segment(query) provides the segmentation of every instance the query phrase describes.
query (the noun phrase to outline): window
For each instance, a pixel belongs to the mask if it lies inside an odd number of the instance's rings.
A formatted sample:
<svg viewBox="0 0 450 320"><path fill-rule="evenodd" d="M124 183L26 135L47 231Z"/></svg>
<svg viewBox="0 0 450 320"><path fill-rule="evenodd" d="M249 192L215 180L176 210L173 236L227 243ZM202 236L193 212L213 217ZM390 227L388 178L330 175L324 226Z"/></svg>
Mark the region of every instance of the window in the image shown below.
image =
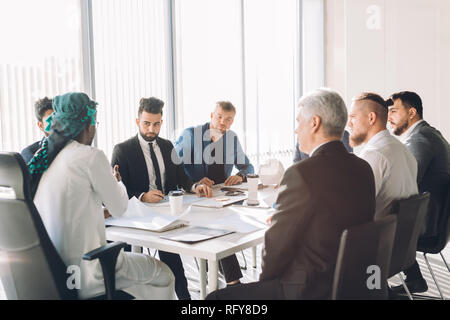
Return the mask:
<svg viewBox="0 0 450 320"><path fill-rule="evenodd" d="M0 1L0 36L3 44L0 53L0 150L14 150L18 151L35 141L42 138L42 134L37 127L34 112L34 102L46 96L51 97L71 91L84 91L83 78L82 40L80 17L80 1L76 0L61 1L57 0L14 0L14 1Z"/></svg>
<svg viewBox="0 0 450 320"><path fill-rule="evenodd" d="M187 127L207 123L210 119L210 115L214 108L217 101L226 100L231 102L237 109L237 114L232 129L242 128L243 108L243 96L241 10L241 0L176 0L175 20L177 69L177 126L179 131Z"/></svg>
<svg viewBox="0 0 450 320"><path fill-rule="evenodd" d="M140 98L154 96L165 101L162 137L175 140L184 128L208 122L217 100L229 100L238 110L232 129L238 134L243 147L256 167L269 158L278 158L287 168L292 162L295 134L296 104L302 93L323 85L324 71L323 0L65 0L8 0L0 2L0 30L2 38L9 45L0 51L0 149L18 151L41 137L34 115L33 103L44 96L51 97L71 91L84 91L99 103L96 146L110 156L115 145L136 134L137 130L135 122Z"/></svg>
<svg viewBox="0 0 450 320"><path fill-rule="evenodd" d="M154 0L150 1L140 0L125 1L121 0L93 0L92 6L95 77L95 98L99 103L98 120L100 124L97 134L97 146L111 157L114 145L123 141L136 134L138 129L135 124L140 98L154 96L164 101L165 105L163 112L165 122L161 131L161 136L168 137L170 119L167 121L173 111L171 77L170 37L169 20L169 2L165 0Z"/></svg>
<svg viewBox="0 0 450 320"><path fill-rule="evenodd" d="M292 164L293 155L292 151L295 143L294 129L296 113L296 105L300 92L299 84L300 78L299 42L301 38L299 27L299 16L300 12L299 1L293 0L278 1L274 0L246 0L244 13L245 23L246 124L247 150L252 162L257 165L261 164L269 158L278 158L286 167Z"/></svg>

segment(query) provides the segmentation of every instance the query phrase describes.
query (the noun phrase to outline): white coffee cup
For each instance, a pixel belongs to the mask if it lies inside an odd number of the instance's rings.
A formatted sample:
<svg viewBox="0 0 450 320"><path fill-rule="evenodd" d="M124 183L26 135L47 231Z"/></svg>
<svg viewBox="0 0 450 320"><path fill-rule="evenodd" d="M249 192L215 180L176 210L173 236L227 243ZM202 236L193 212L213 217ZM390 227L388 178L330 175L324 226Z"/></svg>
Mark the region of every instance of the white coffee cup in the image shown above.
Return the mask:
<svg viewBox="0 0 450 320"><path fill-rule="evenodd" d="M183 200L183 191L172 191L170 192L169 193L169 198L170 210L172 215L178 215L182 212Z"/></svg>
<svg viewBox="0 0 450 320"><path fill-rule="evenodd" d="M258 194L258 192L259 176L255 174L250 174L245 177L247 177L248 189L248 195L247 204L250 205L255 205L253 206L259 205Z"/></svg>

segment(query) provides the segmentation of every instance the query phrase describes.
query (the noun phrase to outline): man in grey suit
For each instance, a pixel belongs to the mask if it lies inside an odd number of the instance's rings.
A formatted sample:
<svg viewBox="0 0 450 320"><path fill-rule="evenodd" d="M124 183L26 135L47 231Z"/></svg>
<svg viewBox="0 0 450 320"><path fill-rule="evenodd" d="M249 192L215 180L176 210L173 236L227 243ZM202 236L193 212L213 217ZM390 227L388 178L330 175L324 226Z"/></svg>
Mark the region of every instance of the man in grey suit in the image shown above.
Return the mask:
<svg viewBox="0 0 450 320"><path fill-rule="evenodd" d="M331 299L333 277L340 238L343 231L352 226L365 223L373 220L375 211L375 189L374 178L371 168L367 162L348 152L341 141L347 121L347 110L344 102L338 93L325 89L320 89L302 98L299 103L297 138L302 151L311 157L289 167L281 182L276 206L277 212L272 216L271 225L265 235L265 247L262 253L262 272L258 282L243 284L211 293L206 299L245 299L258 300L281 299Z"/></svg>
<svg viewBox="0 0 450 320"><path fill-rule="evenodd" d="M393 94L389 101L389 116L388 120L392 127L394 134L397 135L415 157L418 163L418 175L417 180L420 193L426 192L430 192L430 196L429 209L425 225L420 240L429 237L437 236L437 222L443 208L450 179L450 148L448 143L439 131L428 124L423 118L423 109L421 97L413 92L406 91ZM405 270L406 277L406 283L411 293L415 293L424 292L428 290L427 284L421 273L419 266L416 262L413 266ZM397 293L404 293L403 286L399 286L392 289Z"/></svg>

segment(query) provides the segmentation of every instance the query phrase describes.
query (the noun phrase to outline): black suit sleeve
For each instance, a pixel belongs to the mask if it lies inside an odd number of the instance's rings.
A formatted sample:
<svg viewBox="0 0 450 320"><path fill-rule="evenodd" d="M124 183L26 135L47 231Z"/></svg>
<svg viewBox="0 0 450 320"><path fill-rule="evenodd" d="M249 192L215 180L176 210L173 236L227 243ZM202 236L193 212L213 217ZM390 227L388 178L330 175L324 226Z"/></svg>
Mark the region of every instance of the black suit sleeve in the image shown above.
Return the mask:
<svg viewBox="0 0 450 320"><path fill-rule="evenodd" d="M262 272L260 276L261 281L271 280L280 277L291 261L291 259L297 255L298 245L302 240L303 236L306 232L307 227L314 210L311 205L311 195L308 187L298 170L295 166L288 169L285 174L280 185L280 192L277 201L277 211L272 218L271 226L267 231L265 235L265 246L262 255Z"/></svg>
<svg viewBox="0 0 450 320"><path fill-rule="evenodd" d="M119 145L116 145L113 150L111 164L114 169L115 164L119 166L119 172L121 176L123 184L126 186L128 197L131 198L134 196L139 197L141 193L136 190L132 189L132 184L130 180L130 170L126 156L126 153L123 146Z"/></svg>
<svg viewBox="0 0 450 320"><path fill-rule="evenodd" d="M192 180L188 177L185 171L184 166L176 150L171 142L169 142L169 153L171 158L170 158L176 172L176 176L177 184L178 187L182 187L185 191L190 192L193 184Z"/></svg>

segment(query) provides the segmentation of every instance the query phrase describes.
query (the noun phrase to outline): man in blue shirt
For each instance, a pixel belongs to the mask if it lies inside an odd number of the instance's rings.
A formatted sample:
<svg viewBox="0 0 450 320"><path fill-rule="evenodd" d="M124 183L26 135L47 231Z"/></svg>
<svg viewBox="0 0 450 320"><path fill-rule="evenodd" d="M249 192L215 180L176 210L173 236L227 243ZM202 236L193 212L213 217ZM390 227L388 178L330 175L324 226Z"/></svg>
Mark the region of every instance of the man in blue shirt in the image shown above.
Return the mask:
<svg viewBox="0 0 450 320"><path fill-rule="evenodd" d="M186 173L193 181L198 181L209 186L222 183L226 185L234 185L245 181L245 175L254 173L254 169L248 158L243 151L237 135L230 128L234 121L236 109L230 102L222 101L217 103L215 110L211 115L211 122L198 126L185 129L175 143L175 148L184 165ZM232 171L235 166L240 171L235 175L231 175Z"/></svg>
<svg viewBox="0 0 450 320"><path fill-rule="evenodd" d="M246 175L254 173L254 168L245 154L237 136L230 128L233 123L236 112L235 108L230 102L224 101L220 101L211 115L211 122L198 126L185 129L175 143L175 148L179 157L182 161L186 173L192 181L204 184L210 187L215 184L219 184L223 183L227 186L234 185L246 181ZM220 260L219 267L223 274L228 285L234 285L240 283L239 279L242 277L239 264L235 255ZM240 171L235 175L231 175L232 171L235 166Z"/></svg>

